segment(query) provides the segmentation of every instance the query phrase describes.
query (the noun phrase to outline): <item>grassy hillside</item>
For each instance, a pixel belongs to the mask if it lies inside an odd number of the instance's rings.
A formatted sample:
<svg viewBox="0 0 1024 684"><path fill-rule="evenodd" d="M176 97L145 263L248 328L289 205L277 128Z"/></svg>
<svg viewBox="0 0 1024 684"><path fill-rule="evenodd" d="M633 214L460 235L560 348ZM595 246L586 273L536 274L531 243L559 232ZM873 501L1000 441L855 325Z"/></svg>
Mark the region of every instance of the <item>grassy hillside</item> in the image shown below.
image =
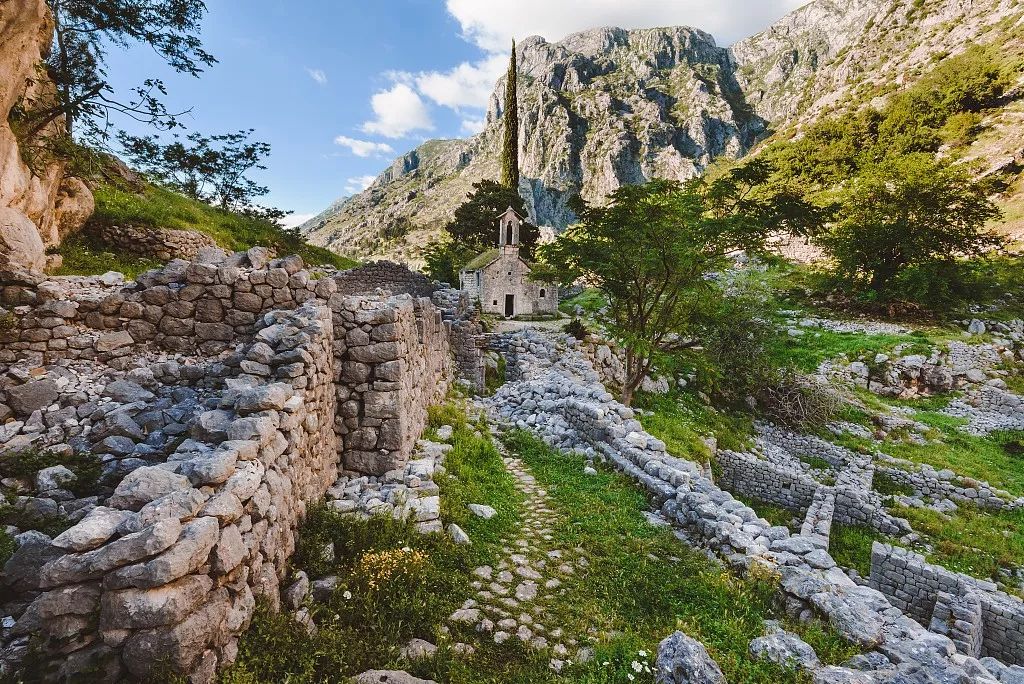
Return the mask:
<svg viewBox="0 0 1024 684"><path fill-rule="evenodd" d="M163 188L147 184L138 192L106 182L93 188L97 211L89 222L94 225L133 225L167 229L196 230L211 236L221 247L233 251L244 250L254 246L264 246L275 250L279 255L298 254L310 265L327 265L342 269L352 268L357 262L324 249L310 245L293 235L286 233L272 223L216 208ZM113 251L95 239L84 234L70 237L56 251L64 257L64 265L57 271L57 275L88 275L112 270L119 271L130 277L160 264L152 260Z"/></svg>

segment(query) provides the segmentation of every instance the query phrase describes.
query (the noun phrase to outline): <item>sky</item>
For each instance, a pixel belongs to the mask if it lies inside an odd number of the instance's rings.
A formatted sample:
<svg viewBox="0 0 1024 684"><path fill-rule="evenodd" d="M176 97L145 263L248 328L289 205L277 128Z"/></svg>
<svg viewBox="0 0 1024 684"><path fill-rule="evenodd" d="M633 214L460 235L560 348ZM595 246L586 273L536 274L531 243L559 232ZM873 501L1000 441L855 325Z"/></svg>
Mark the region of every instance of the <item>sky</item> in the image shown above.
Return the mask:
<svg viewBox="0 0 1024 684"><path fill-rule="evenodd" d="M185 112L182 121L190 131L213 134L253 128L255 138L273 146L267 169L252 176L272 190L260 203L292 211L291 224L310 218L339 198L362 190L397 157L431 138L461 137L481 130L488 97L507 65L510 40L538 34L553 42L573 32L601 26L632 28L687 25L709 31L723 47L763 29L807 0L207 0L209 11L203 26L204 47L220 61L197 78L174 73L148 48L113 49L108 63L112 86L123 93L150 77L162 78L168 89L168 109Z"/></svg>

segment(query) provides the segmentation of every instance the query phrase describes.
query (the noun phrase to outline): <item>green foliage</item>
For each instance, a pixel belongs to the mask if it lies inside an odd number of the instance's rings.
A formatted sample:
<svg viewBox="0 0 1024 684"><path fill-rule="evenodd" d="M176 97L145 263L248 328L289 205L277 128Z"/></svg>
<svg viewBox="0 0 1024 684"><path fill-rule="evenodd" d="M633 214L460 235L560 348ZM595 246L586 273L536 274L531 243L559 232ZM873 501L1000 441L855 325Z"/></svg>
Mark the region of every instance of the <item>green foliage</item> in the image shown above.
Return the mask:
<svg viewBox="0 0 1024 684"><path fill-rule="evenodd" d="M477 254L476 247L453 240L449 237L442 237L441 239L433 241L425 247L423 253L425 273L432 279L452 285L459 285L459 272Z"/></svg>
<svg viewBox="0 0 1024 684"><path fill-rule="evenodd" d="M668 450L674 456L699 462L707 460L711 454L703 439L712 435L720 448L743 451L753 433L750 417L742 414L731 414L720 412L702 403L689 393L662 395L639 393L637 397L637 405L643 412L639 419L648 432L665 442Z"/></svg>
<svg viewBox="0 0 1024 684"><path fill-rule="evenodd" d="M39 470L58 465L64 465L76 475L76 482L69 486L70 490L80 496L87 496L95 493L102 470L102 464L96 456L88 453L74 453L70 456L61 456L52 451L28 448L19 450L10 449L0 452L0 480L7 478L31 480Z"/></svg>
<svg viewBox="0 0 1024 684"><path fill-rule="evenodd" d="M4 530L0 530L0 567L2 567L11 557L17 549L17 543L13 537Z"/></svg>
<svg viewBox="0 0 1024 684"><path fill-rule="evenodd" d="M518 137L519 119L518 113L517 84L518 80L516 47L513 39L509 67L506 79L506 88L503 114L503 140L501 156L501 185L518 193L520 175L518 153L519 141Z"/></svg>
<svg viewBox="0 0 1024 684"><path fill-rule="evenodd" d="M271 221L219 209L164 188L148 185L139 193L110 184L96 187L93 192L96 202L96 211L91 221L108 225L140 225L166 229L197 230L213 237L222 247L232 250L244 250L254 246L266 246L281 255L298 254L310 265L324 264L343 269L352 268L357 262L322 248L310 245L294 234L283 231Z"/></svg>
<svg viewBox="0 0 1024 684"><path fill-rule="evenodd" d="M909 496L913 495L913 488L908 485L899 483L890 476L882 472L876 471L873 477L872 488L879 493L883 495L894 496Z"/></svg>
<svg viewBox="0 0 1024 684"><path fill-rule="evenodd" d="M69 129L76 123L82 124L84 135L102 143L108 138L112 118L124 116L138 122L169 130L178 126L178 114L168 111L160 99L166 92L163 82L149 78L126 97L119 97L108 79L107 54L112 46L124 48L137 43L150 48L175 71L196 76L217 61L203 49L199 35L207 6L200 0L47 0L55 25L55 44L47 58L47 70L56 87L56 102L33 114L35 130L41 130L60 116L65 116Z"/></svg>
<svg viewBox="0 0 1024 684"><path fill-rule="evenodd" d="M146 271L161 266L158 261L121 252L110 251L107 245L89 235L77 234L65 239L54 251L64 258L61 267L55 271L55 275L65 276L72 275L93 275L113 271L122 273L128 278L134 278Z"/></svg>
<svg viewBox="0 0 1024 684"><path fill-rule="evenodd" d="M578 318L574 318L562 328L565 332L578 340L583 340L590 334L584 323Z"/></svg>
<svg viewBox="0 0 1024 684"><path fill-rule="evenodd" d="M841 566L855 569L861 576L867 578L870 574L871 560L871 549L874 541L888 541L885 537L872 528L856 526L850 526L833 523L829 539L829 552L837 563Z"/></svg>
<svg viewBox="0 0 1024 684"><path fill-rule="evenodd" d="M553 242L538 248L546 269L539 269L535 275L569 285L581 279L591 283L608 301L607 313L601 318L612 337L622 343L626 353L626 377L622 399L628 405L635 390L651 368L656 357L693 345L679 340L693 339L705 309L721 295L718 286L705 275L725 267L727 253L737 249L757 250L764 244L768 231L775 226L766 217L776 215L771 200L751 199L751 183L757 182L748 169L737 169L714 181L696 181L685 185L660 179L640 186L626 185L614 191L603 206L591 206L578 199L573 205L581 220Z"/></svg>
<svg viewBox="0 0 1024 684"><path fill-rule="evenodd" d="M981 255L1002 243L1001 238L983 230L984 224L1000 214L987 196L985 187L971 179L965 168L922 154L911 154L868 167L841 192L839 220L814 239L836 260L842 273L854 281L863 281L877 295L892 297L900 293L894 288L897 277L903 277L904 290L925 295L920 278L906 275L910 269L922 269L926 284L940 277L940 271L955 268L957 257Z"/></svg>
<svg viewBox="0 0 1024 684"><path fill-rule="evenodd" d="M485 371L485 394L492 395L506 382L507 376L507 361L504 355L500 355L496 362L496 368L492 369L488 365Z"/></svg>
<svg viewBox="0 0 1024 684"><path fill-rule="evenodd" d="M224 134L209 136L194 132L183 137L175 133L171 142L165 143L155 136L136 136L121 132L118 139L127 157L155 182L193 199L239 213L273 221L284 216L286 212L254 206L253 199L266 195L270 189L248 178L246 174L255 169L264 171L267 167L262 162L271 152L269 143L249 140L253 129Z"/></svg>

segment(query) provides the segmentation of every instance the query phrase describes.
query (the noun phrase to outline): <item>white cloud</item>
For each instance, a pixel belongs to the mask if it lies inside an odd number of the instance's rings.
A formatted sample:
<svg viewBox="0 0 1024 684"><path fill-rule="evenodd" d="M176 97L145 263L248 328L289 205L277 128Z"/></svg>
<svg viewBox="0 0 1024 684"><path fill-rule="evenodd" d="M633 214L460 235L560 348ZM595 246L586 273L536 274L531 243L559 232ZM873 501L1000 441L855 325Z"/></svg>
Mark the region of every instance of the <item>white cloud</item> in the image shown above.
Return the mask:
<svg viewBox="0 0 1024 684"><path fill-rule="evenodd" d="M306 68L307 73L313 81L320 85L326 85L328 81L326 73L321 69Z"/></svg>
<svg viewBox="0 0 1024 684"><path fill-rule="evenodd" d="M292 228L298 226L315 217L318 214L312 213L294 213L280 219L279 223L285 228Z"/></svg>
<svg viewBox="0 0 1024 684"><path fill-rule="evenodd" d="M346 182L345 191L350 194L356 194L370 187L376 179L377 177L370 175L349 178Z"/></svg>
<svg viewBox="0 0 1024 684"><path fill-rule="evenodd" d="M467 135L474 135L484 130L487 121L483 118L466 118L461 121L461 132Z"/></svg>
<svg viewBox="0 0 1024 684"><path fill-rule="evenodd" d="M433 130L434 126L427 109L421 98L408 84L399 82L389 89L376 93L370 100L376 118L363 124L362 132L379 135L390 138L401 138L416 130Z"/></svg>
<svg viewBox="0 0 1024 684"><path fill-rule="evenodd" d="M414 78L418 91L439 105L459 110L465 108L485 108L496 82L508 67L508 56L497 52L475 63L464 62L451 70L446 72L433 71L420 73Z"/></svg>
<svg viewBox="0 0 1024 684"><path fill-rule="evenodd" d="M356 139L341 135L334 139L334 144L347 148L354 154L359 157L380 156L394 154L394 150L389 144Z"/></svg>
<svg viewBox="0 0 1024 684"><path fill-rule="evenodd" d="M531 35L541 35L549 41L557 41L574 32L601 26L615 26L628 29L684 25L693 26L711 33L723 46L762 30L789 11L807 4L808 0L638 0L627 2L621 0L446 0L447 11L459 22L465 37L488 52L507 52L513 37L521 39Z"/></svg>

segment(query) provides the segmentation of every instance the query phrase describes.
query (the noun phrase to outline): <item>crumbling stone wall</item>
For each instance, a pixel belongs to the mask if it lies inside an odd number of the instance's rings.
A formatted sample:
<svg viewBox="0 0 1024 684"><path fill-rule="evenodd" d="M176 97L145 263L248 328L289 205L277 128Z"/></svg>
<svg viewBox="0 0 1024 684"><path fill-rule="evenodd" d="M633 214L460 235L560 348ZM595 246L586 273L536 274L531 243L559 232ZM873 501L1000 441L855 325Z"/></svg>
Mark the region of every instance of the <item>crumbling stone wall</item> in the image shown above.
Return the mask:
<svg viewBox="0 0 1024 684"><path fill-rule="evenodd" d="M112 247L114 251L120 251L166 262L175 259L193 260L203 249L218 247L216 241L208 235L199 231L155 228L147 226L119 225L88 225L86 232Z"/></svg>
<svg viewBox="0 0 1024 684"><path fill-rule="evenodd" d="M17 621L3 642L8 659L24 655L28 635L41 635L53 656L54 676L68 677L98 665L111 682L126 674L147 681L161 660L198 683L211 681L217 669L235 659L238 636L246 629L258 597L277 605L279 581L294 550L297 526L310 502L320 500L341 472L382 474L405 466L426 420L427 407L444 394L455 376L450 332L458 325L463 346L478 323L457 295L442 295L437 302L460 302L444 312L428 299L406 294L341 295L334 278L313 279L297 257L268 261L263 251L192 262L176 261L127 285L119 279L60 279L4 274L0 281L3 310L15 314L0 363L75 359L138 372L138 354L162 348L219 361L183 367L208 374L193 417L180 417L189 430L162 453L149 448L150 462L131 456L112 463L119 480L110 496L77 502L76 525L55 539L29 531L1 579L17 599L7 608ZM185 377L171 353L171 360L155 365L150 380L171 384ZM0 391L0 411L23 389L42 385L29 374L24 383ZM49 412L52 396L32 413Z"/></svg>
<svg viewBox="0 0 1024 684"><path fill-rule="evenodd" d="M430 297L438 286L422 274L390 261L376 261L338 274L335 279L341 294L356 294L372 292L375 288L382 288L394 294L406 293L419 297Z"/></svg>
<svg viewBox="0 0 1024 684"><path fill-rule="evenodd" d="M107 681L115 681L127 673L146 681L162 661L195 681L210 682L217 668L234 660L238 637L248 626L258 596L277 604L279 580L294 549L296 528L308 504L320 498L337 476L337 452L332 422L335 406L331 369L333 330L329 309L309 304L296 311L267 313L246 353L273 370L269 378L242 372L236 376L212 417L204 421L206 442L196 435L182 443L166 464L140 467L123 479L109 499L55 539L40 538L22 545L4 569L4 582L31 602L12 628L14 636L37 635L59 656L52 662L56 677L67 678L98 665Z"/></svg>
<svg viewBox="0 0 1024 684"><path fill-rule="evenodd" d="M950 571L940 566L930 564L920 555L902 548L876 542L872 549L870 584L887 597L891 603L923 625L946 625L946 633L955 641L963 654L977 657L990 656L1008 664L1024 665L1024 601L999 591L994 583ZM947 616L971 610L970 603L976 603L980 608L981 621L957 618L951 624Z"/></svg>

